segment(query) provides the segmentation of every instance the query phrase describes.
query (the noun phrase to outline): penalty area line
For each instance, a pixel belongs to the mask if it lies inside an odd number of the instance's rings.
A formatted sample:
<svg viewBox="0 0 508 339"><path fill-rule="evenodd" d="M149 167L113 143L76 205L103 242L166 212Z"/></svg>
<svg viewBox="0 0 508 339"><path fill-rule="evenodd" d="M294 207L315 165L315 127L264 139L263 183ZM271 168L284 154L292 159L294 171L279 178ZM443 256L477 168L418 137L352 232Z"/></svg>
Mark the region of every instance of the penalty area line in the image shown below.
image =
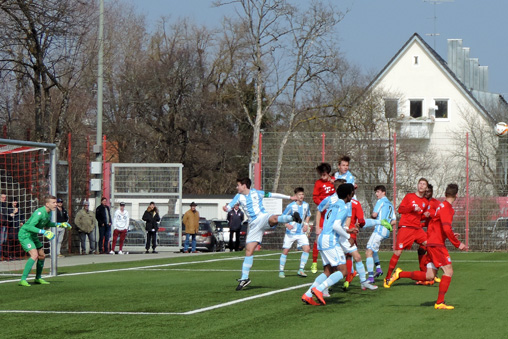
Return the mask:
<svg viewBox="0 0 508 339"><path fill-rule="evenodd" d="M191 315L205 312L229 306L248 301L269 296L288 291L310 286L311 283L304 284L264 293L216 305L193 310L185 312L125 312L103 311L53 311L31 310L0 310L1 313L40 314L53 314L78 315L87 314L110 315L151 315L149 316L158 315Z"/></svg>

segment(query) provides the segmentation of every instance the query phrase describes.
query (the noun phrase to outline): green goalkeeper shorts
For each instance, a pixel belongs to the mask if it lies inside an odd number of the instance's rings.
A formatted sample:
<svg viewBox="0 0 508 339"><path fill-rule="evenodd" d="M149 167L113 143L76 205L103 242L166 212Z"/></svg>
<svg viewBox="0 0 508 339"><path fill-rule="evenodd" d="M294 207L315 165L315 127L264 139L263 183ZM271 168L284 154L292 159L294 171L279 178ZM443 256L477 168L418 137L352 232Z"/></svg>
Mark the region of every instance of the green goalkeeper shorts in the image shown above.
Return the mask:
<svg viewBox="0 0 508 339"><path fill-rule="evenodd" d="M43 245L40 241L37 234L30 234L26 236L22 236L21 233L18 238L23 249L27 252L28 252L33 249L37 250L43 247Z"/></svg>

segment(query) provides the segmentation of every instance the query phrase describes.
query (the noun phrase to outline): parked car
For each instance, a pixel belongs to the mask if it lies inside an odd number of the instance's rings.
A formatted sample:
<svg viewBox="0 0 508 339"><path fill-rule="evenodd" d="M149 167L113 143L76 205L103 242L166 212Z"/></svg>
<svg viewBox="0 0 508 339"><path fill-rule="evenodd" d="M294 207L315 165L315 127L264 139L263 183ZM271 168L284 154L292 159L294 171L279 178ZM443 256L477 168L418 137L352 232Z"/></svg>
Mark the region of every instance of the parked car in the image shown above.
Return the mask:
<svg viewBox="0 0 508 339"><path fill-rule="evenodd" d="M178 239L180 235L179 219L179 215L175 214L165 214L161 219L159 224L158 237L159 245L164 246L179 246Z"/></svg>
<svg viewBox="0 0 508 339"><path fill-rule="evenodd" d="M219 241L218 251L223 251L228 247L229 243L229 224L227 220L219 220L215 219L211 221L211 225L213 228L214 226L217 231L222 233L222 240L220 238Z"/></svg>
<svg viewBox="0 0 508 339"><path fill-rule="evenodd" d="M223 244L223 234L222 230L216 230L215 224L211 224L209 221L204 218L200 218L199 223L199 227L198 232L196 236L196 249L209 251L214 252L220 249L220 240L222 239ZM182 245L185 241L186 236L185 233L185 225L182 224ZM181 250L183 251L183 247Z"/></svg>
<svg viewBox="0 0 508 339"><path fill-rule="evenodd" d="M126 236L124 244L127 245L140 245L144 246L146 243L146 236L145 223L141 220L129 219L129 223L128 232Z"/></svg>
<svg viewBox="0 0 508 339"><path fill-rule="evenodd" d="M496 250L503 250L507 248L508 242L508 218L504 217L496 219L493 223L492 221L490 226L487 226L487 232L490 232L490 237L485 241L490 241L490 245L491 249Z"/></svg>

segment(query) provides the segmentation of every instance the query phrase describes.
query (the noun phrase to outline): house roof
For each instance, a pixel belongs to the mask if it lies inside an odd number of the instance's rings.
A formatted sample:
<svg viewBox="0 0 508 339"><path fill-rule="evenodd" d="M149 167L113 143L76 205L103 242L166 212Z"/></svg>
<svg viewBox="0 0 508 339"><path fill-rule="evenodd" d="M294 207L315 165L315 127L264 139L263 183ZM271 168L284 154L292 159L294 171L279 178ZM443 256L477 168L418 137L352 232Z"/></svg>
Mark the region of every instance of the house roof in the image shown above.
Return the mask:
<svg viewBox="0 0 508 339"><path fill-rule="evenodd" d="M487 101L487 99L482 103L473 93L473 91L467 88L464 84L448 66L447 62L429 45L424 41L418 33L414 33L411 38L407 41L376 76L367 87L369 89L373 88L389 71L396 61L400 59L401 57L414 42L419 44L429 55L449 78L472 103L478 111L480 111L484 116L486 118L492 122L496 122L494 118L484 106ZM499 98L499 104L505 105L508 108L504 99L501 95L487 92L481 92L483 93L480 97L488 98L491 101L493 96Z"/></svg>

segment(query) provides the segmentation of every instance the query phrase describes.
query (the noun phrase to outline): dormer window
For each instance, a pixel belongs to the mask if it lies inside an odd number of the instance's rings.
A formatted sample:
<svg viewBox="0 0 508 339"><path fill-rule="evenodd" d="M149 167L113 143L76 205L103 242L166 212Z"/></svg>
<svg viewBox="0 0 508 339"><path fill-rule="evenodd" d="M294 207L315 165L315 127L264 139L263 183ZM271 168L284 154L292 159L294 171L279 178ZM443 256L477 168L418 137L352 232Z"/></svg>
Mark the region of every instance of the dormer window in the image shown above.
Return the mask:
<svg viewBox="0 0 508 339"><path fill-rule="evenodd" d="M413 64L414 66L418 66L419 64L419 57L417 56L413 56Z"/></svg>

